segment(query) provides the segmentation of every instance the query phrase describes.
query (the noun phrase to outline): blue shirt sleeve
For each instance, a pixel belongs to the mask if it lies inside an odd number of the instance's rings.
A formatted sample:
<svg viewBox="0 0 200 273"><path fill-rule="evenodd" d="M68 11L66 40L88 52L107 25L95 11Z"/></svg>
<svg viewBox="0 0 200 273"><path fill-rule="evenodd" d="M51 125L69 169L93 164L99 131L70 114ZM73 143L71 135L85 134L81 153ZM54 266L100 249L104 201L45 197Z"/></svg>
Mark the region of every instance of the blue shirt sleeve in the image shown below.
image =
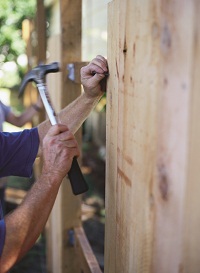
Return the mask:
<svg viewBox="0 0 200 273"><path fill-rule="evenodd" d="M33 129L21 131L22 132L6 133L4 132L0 133L0 177L9 176L13 176L30 177L32 174L32 170L33 164L37 155L39 144L39 139L38 132L37 128L33 128Z"/></svg>
<svg viewBox="0 0 200 273"><path fill-rule="evenodd" d="M32 167L35 159L37 155L39 144L39 139L38 132L37 128L33 128L33 129L15 133L0 133L0 177L13 175L27 177L31 176L32 172ZM0 255L1 257L5 241L6 231L5 222L3 218L3 214L2 209L0 203Z"/></svg>

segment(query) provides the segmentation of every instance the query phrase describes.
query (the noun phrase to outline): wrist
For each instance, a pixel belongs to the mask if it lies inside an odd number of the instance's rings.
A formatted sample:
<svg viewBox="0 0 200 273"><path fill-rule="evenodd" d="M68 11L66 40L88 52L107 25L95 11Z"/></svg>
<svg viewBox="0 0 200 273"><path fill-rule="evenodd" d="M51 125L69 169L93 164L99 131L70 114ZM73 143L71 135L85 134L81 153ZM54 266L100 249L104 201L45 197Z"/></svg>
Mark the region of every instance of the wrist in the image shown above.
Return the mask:
<svg viewBox="0 0 200 273"><path fill-rule="evenodd" d="M41 175L40 178L41 180L50 186L59 186L61 183L63 179L62 175L59 175L61 174L54 172L56 173L52 172L47 172L46 170L42 169Z"/></svg>
<svg viewBox="0 0 200 273"><path fill-rule="evenodd" d="M92 94L92 92L85 89L84 88L84 93L82 94L86 95L84 96L90 100L94 100L94 99L102 97L104 93L103 91L99 91L98 93L94 92Z"/></svg>

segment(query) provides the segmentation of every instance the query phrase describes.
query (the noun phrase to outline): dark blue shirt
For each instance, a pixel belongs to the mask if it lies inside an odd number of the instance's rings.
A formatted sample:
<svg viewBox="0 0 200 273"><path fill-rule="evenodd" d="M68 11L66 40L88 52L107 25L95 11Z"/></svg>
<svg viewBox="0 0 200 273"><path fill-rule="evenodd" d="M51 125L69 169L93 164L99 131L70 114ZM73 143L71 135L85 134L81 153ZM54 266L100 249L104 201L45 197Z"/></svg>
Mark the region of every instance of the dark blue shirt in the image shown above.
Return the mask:
<svg viewBox="0 0 200 273"><path fill-rule="evenodd" d="M13 176L30 177L32 174L32 170L33 164L37 155L39 144L39 139L38 132L37 128L34 128L30 130L25 130L21 132L9 133L4 132L0 133L0 177L8 176L12 175ZM1 256L5 240L6 229L1 206L0 207L0 256Z"/></svg>

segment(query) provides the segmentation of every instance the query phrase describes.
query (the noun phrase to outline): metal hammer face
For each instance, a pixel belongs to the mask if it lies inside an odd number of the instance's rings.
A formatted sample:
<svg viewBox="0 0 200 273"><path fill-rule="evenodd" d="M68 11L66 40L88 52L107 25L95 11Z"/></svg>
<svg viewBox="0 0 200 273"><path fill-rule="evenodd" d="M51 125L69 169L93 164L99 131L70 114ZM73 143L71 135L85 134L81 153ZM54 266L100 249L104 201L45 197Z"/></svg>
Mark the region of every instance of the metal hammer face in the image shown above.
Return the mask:
<svg viewBox="0 0 200 273"><path fill-rule="evenodd" d="M50 73L54 73L59 71L59 64L58 62L54 62L52 63L47 65L41 64L34 68L26 74L21 84L19 91L19 97L21 97L23 95L25 88L27 84L27 83L32 81L36 83L37 84L45 83L45 78L46 74Z"/></svg>

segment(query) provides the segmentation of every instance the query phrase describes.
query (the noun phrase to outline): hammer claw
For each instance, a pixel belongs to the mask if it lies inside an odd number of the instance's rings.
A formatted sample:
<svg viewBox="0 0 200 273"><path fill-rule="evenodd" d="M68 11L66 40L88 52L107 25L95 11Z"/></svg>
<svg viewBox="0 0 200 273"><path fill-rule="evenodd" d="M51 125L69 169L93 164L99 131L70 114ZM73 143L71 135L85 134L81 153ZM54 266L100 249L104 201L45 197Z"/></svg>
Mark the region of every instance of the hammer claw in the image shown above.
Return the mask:
<svg viewBox="0 0 200 273"><path fill-rule="evenodd" d="M41 64L37 66L27 73L24 78L21 84L19 91L19 96L20 98L23 94L26 86L28 82L32 81L36 83L37 84L44 83L46 79L45 80L46 74L50 73L54 73L59 71L59 64L58 62L54 62L52 63L47 65Z"/></svg>

